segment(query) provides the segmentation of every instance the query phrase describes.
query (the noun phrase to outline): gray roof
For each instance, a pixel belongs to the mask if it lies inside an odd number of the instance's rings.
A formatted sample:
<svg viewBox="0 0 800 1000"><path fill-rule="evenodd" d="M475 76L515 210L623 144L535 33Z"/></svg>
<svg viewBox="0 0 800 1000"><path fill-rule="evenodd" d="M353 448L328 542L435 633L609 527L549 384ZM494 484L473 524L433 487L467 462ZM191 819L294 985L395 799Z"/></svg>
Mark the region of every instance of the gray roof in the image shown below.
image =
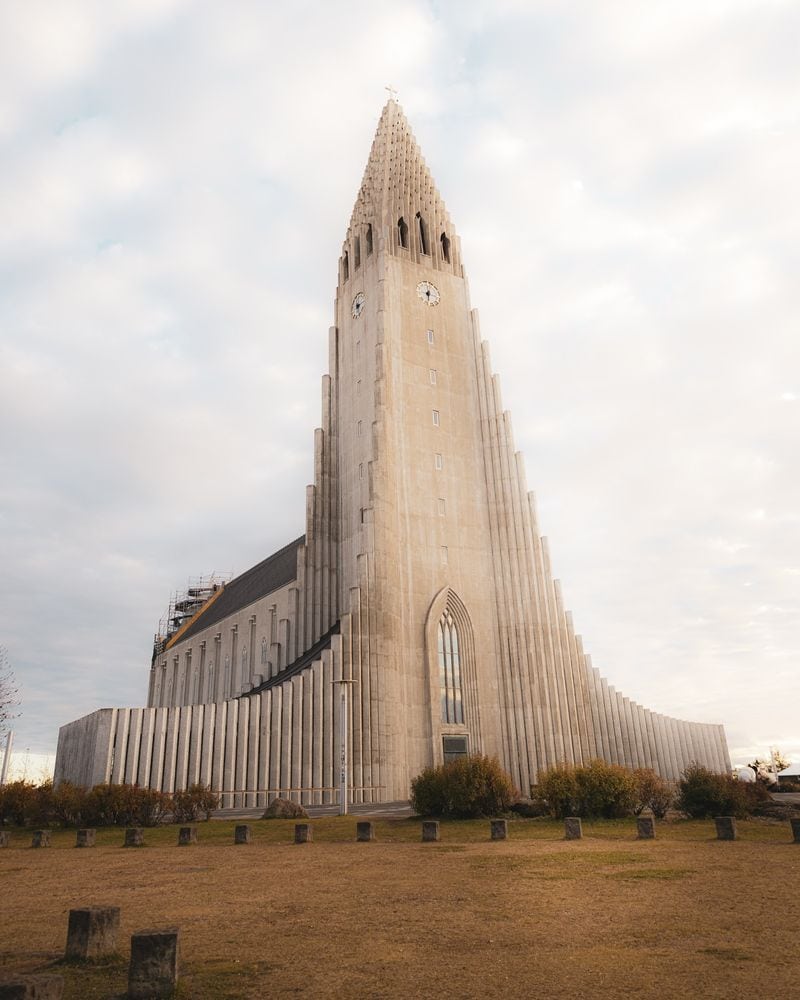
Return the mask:
<svg viewBox="0 0 800 1000"><path fill-rule="evenodd" d="M303 535L227 583L217 598L194 618L178 640L180 642L219 622L295 579L297 574L297 549L306 541Z"/></svg>

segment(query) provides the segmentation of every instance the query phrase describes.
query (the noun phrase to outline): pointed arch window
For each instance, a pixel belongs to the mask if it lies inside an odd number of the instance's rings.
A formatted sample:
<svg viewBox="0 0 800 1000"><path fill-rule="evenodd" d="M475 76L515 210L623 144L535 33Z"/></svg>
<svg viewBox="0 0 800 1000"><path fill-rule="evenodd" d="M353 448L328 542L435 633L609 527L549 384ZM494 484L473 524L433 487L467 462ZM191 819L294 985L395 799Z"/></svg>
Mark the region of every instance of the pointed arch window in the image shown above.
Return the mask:
<svg viewBox="0 0 800 1000"><path fill-rule="evenodd" d="M454 620L449 611L445 611L439 622L437 632L437 640L440 686L441 722L464 725L463 701L458 631Z"/></svg>
<svg viewBox="0 0 800 1000"><path fill-rule="evenodd" d="M428 256L430 253L428 238L427 227L424 218L419 211L416 214L417 232L419 248L421 253Z"/></svg>
<svg viewBox="0 0 800 1000"><path fill-rule="evenodd" d="M449 264L451 262L450 251L450 241L445 232L443 232L440 239L441 245L441 249L442 259Z"/></svg>
<svg viewBox="0 0 800 1000"><path fill-rule="evenodd" d="M407 249L408 247L408 226L405 221L404 217L400 217L397 226L399 243L400 247Z"/></svg>
<svg viewBox="0 0 800 1000"><path fill-rule="evenodd" d="M354 244L354 268L357 269L361 266L361 250L360 237L355 237Z"/></svg>
<svg viewBox="0 0 800 1000"><path fill-rule="evenodd" d="M368 223L366 231L366 252L367 256L371 255L373 251L373 234L372 225Z"/></svg>

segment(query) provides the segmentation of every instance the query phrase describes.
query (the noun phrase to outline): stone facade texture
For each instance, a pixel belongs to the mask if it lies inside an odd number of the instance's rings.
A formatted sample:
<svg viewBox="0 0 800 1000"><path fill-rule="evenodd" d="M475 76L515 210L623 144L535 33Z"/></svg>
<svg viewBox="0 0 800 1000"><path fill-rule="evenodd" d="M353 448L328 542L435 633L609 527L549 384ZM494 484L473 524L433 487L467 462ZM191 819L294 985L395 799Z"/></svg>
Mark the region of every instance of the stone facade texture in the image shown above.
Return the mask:
<svg viewBox="0 0 800 1000"><path fill-rule="evenodd" d="M497 756L519 789L527 790L541 770L559 762L582 763L597 757L628 767L650 767L673 781L691 761L724 773L731 767L722 726L675 720L625 699L592 665L553 577L547 543L540 533L534 502L475 311L470 303L458 236L400 106L391 100L383 111L342 249L327 374L322 379L322 424L314 436L315 475L305 497L305 534L210 597L186 625L157 645L151 669L147 707L101 709L60 729L55 779L89 785L104 781L137 783L169 792L199 782L221 792L223 807L261 807L278 794L307 805L334 802L340 715L334 708L334 680L350 679L349 759L354 802L406 799L411 781L423 768L464 750Z"/></svg>

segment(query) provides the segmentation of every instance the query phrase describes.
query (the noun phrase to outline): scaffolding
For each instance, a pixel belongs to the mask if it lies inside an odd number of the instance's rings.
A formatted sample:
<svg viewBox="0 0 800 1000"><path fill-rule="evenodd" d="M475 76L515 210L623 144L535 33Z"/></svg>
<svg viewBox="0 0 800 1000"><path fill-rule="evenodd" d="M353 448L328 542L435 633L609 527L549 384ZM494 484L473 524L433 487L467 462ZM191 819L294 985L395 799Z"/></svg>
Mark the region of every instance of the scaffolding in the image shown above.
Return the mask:
<svg viewBox="0 0 800 1000"><path fill-rule="evenodd" d="M185 589L172 593L166 614L160 619L157 632L154 637L153 652L153 662L164 652L171 638L187 624L205 605L213 596L219 592L232 577L232 573L226 574L211 573L205 576L190 578Z"/></svg>

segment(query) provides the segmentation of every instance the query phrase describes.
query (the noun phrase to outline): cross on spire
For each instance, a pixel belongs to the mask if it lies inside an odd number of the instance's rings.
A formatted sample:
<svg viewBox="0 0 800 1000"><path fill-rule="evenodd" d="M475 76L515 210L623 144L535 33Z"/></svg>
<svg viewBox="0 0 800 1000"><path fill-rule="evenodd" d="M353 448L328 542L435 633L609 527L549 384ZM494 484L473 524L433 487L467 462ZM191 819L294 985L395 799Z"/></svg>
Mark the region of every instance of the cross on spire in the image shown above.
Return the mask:
<svg viewBox="0 0 800 1000"><path fill-rule="evenodd" d="M389 85L384 88L388 91L390 96L390 100L392 100L396 103L398 103L398 91L393 85Z"/></svg>

